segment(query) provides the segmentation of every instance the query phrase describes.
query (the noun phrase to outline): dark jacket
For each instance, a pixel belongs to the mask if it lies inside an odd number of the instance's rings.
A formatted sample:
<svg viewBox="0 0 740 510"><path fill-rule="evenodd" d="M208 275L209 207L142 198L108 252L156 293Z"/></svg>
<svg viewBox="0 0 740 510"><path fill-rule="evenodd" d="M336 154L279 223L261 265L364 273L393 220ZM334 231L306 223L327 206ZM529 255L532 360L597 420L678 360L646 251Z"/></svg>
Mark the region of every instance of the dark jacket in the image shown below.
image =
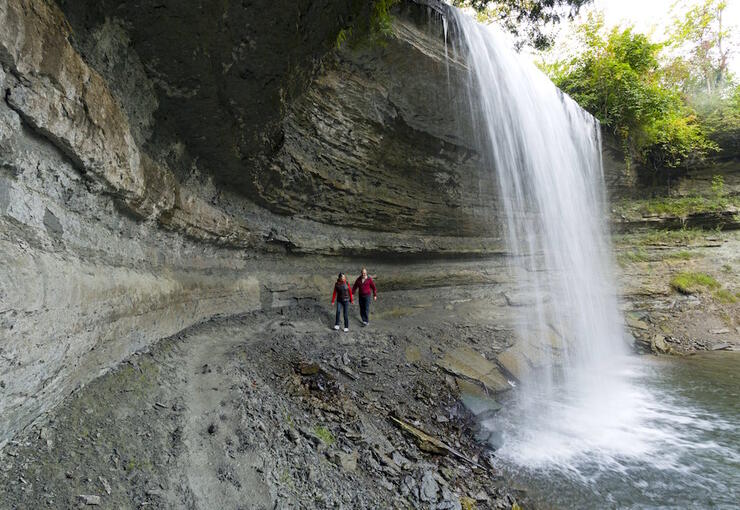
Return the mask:
<svg viewBox="0 0 740 510"><path fill-rule="evenodd" d="M349 286L347 282L336 282L335 285L331 303L334 304L336 298L341 302L350 301L348 302L353 303L353 299L352 290Z"/></svg>

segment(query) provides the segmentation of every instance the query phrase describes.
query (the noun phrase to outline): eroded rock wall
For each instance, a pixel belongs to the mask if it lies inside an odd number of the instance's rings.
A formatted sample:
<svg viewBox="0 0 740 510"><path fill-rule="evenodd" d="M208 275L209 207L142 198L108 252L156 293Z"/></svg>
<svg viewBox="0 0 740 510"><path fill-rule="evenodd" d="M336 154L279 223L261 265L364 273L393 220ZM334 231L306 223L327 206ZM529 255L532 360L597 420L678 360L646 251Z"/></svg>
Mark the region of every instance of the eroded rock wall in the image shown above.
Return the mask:
<svg viewBox="0 0 740 510"><path fill-rule="evenodd" d="M0 84L11 91L7 101L0 103L0 444L79 385L84 384L131 353L212 315L238 313L260 307L260 292L255 277L243 270L244 261L216 245L192 242L185 237L162 229L154 219L144 220L125 202L131 195L84 168L85 151L75 144L75 136L94 144L90 126L81 129L79 116L73 113L63 121L71 124L54 135L33 120L37 110L18 99L22 86L33 90L34 84L5 71L4 60ZM58 96L39 90L38 102ZM98 140L104 147L111 140L103 136ZM58 139L64 135L71 141L66 146ZM62 112L62 104L45 104Z"/></svg>
<svg viewBox="0 0 740 510"><path fill-rule="evenodd" d="M426 7L405 1L394 11L393 34L384 44L359 43L335 49L336 35L366 3L349 0L226 2L209 6L177 0L154 4L134 1L0 0L0 251L0 445L65 396L137 350L209 317L289 305L304 299L326 301L331 275L371 261L382 274L384 289L502 282L502 271L454 264L452 258L496 258L502 249L493 173L473 150L474 129L456 114L465 99L465 64L446 57L441 25Z"/></svg>
<svg viewBox="0 0 740 510"><path fill-rule="evenodd" d="M121 2L53 2L41 0L0 0L0 86L4 96L0 110L0 444L74 390L139 349L207 318L325 298L325 276L356 261L325 256L359 255L381 257L387 289L493 279L465 269L443 273L420 266L408 271L399 256L493 255L500 249L490 177L476 172L476 155L465 142L469 128L456 124L447 79L460 87L462 66L444 62L444 50L425 10L406 5L394 23L394 36L384 45L332 49L336 32L357 7L350 2L301 3L290 8L282 22L268 23L281 2L236 4L205 11L190 3L164 2L160 8Z"/></svg>

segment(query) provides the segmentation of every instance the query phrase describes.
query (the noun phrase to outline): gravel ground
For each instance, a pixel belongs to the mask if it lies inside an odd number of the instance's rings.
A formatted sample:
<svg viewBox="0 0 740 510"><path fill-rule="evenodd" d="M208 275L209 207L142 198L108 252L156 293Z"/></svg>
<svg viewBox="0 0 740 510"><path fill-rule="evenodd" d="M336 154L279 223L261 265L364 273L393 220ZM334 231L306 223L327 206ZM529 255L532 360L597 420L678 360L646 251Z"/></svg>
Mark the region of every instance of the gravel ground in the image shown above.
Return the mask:
<svg viewBox="0 0 740 510"><path fill-rule="evenodd" d="M405 293L388 293L377 307L370 327L362 328L354 317L348 334L332 330L332 317L326 308L312 305L209 321L161 342L149 352L140 353L81 390L3 451L0 466L0 508L68 508L94 506L105 508L510 508L521 495L509 490L487 461L488 453L474 442L475 421L459 402L455 380L433 364L444 350L466 342L489 356L505 346L508 335L493 315L486 321L479 316L493 297L485 287L464 289L434 289L415 297ZM395 426L389 416L396 416L445 442L462 456L429 453L412 437Z"/></svg>

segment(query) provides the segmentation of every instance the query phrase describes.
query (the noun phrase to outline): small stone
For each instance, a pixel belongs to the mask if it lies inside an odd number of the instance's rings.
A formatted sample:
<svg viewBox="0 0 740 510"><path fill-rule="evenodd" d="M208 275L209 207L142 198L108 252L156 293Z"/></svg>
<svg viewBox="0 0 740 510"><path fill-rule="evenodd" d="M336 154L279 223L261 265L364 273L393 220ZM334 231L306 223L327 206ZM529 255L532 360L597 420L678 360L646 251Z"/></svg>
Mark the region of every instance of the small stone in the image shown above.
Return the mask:
<svg viewBox="0 0 740 510"><path fill-rule="evenodd" d="M92 506L96 506L100 505L101 501L101 500L100 496L94 495L79 495L78 497L83 504L85 505Z"/></svg>
<svg viewBox="0 0 740 510"><path fill-rule="evenodd" d="M432 471L425 471L422 477L420 485L420 499L423 501L433 503L437 501L439 488Z"/></svg>
<svg viewBox="0 0 740 510"><path fill-rule="evenodd" d="M451 482L455 480L457 476L457 472L455 469L448 467L444 466L440 468L440 472L443 477L449 482Z"/></svg>
<svg viewBox="0 0 740 510"><path fill-rule="evenodd" d="M353 453L347 453L341 452L333 454L332 460L335 464L341 467L346 470L351 472L356 470L357 466L358 455L356 451L351 452Z"/></svg>
<svg viewBox="0 0 740 510"><path fill-rule="evenodd" d="M716 335L722 334L726 334L730 333L730 330L727 328L721 328L719 329L711 329L710 332L712 334L718 334Z"/></svg>
<svg viewBox="0 0 740 510"><path fill-rule="evenodd" d="M391 482L385 478L379 478L378 483L380 486L390 491L394 491L395 487L392 482Z"/></svg>
<svg viewBox="0 0 740 510"><path fill-rule="evenodd" d="M713 351L731 349L732 345L728 343L724 342L721 343L713 344L710 349Z"/></svg>
<svg viewBox="0 0 740 510"><path fill-rule="evenodd" d="M442 492L442 501L435 506L436 510L462 510L462 506L459 497L448 489L443 487Z"/></svg>
<svg viewBox="0 0 740 510"><path fill-rule="evenodd" d="M487 493L482 490L471 497L477 501L488 502L490 499Z"/></svg>
<svg viewBox="0 0 740 510"><path fill-rule="evenodd" d="M207 430L209 434L214 435L217 430L217 428L215 424L213 423L211 423L208 428Z"/></svg>
<svg viewBox="0 0 740 510"><path fill-rule="evenodd" d="M398 452L394 451L391 458L392 461L403 469L409 470L411 466L411 461Z"/></svg>
<svg viewBox="0 0 740 510"><path fill-rule="evenodd" d="M311 431L301 426L299 429L300 434L310 441L314 446L319 447L323 445L323 442L320 437Z"/></svg>
<svg viewBox="0 0 740 510"><path fill-rule="evenodd" d="M293 443L298 444L300 440L299 436L295 429L291 428L288 428L285 430L285 434Z"/></svg>
<svg viewBox="0 0 740 510"><path fill-rule="evenodd" d="M318 374L320 370L320 366L316 363L300 362L298 366L298 370L301 375L305 376L309 376L313 375Z"/></svg>
<svg viewBox="0 0 740 510"><path fill-rule="evenodd" d="M109 483L104 477L100 476L99 475L98 479L107 494L109 495L113 492Z"/></svg>
<svg viewBox="0 0 740 510"><path fill-rule="evenodd" d="M419 490L417 486L416 482L413 477L409 476L405 476L401 483L401 493L403 497L410 496L417 500L419 499Z"/></svg>

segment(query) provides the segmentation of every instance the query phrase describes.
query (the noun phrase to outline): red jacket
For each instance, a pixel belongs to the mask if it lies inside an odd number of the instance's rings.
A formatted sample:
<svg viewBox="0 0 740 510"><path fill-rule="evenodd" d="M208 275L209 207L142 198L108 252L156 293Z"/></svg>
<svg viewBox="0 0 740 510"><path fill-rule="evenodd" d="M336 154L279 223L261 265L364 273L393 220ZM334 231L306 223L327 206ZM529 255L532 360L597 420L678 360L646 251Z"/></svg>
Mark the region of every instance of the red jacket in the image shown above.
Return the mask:
<svg viewBox="0 0 740 510"><path fill-rule="evenodd" d="M352 290L346 282L342 283L336 281L335 285L331 303L334 304L338 291L340 292L340 298L344 290L338 287L342 286L346 286L346 291L348 294L350 303L353 303L353 299Z"/></svg>
<svg viewBox="0 0 740 510"><path fill-rule="evenodd" d="M362 282L362 276L358 277L353 286L352 289L354 291L359 288L359 292L360 296L367 296L371 294L371 293L375 296L377 296L377 290L373 281L369 276L365 280L365 282Z"/></svg>

